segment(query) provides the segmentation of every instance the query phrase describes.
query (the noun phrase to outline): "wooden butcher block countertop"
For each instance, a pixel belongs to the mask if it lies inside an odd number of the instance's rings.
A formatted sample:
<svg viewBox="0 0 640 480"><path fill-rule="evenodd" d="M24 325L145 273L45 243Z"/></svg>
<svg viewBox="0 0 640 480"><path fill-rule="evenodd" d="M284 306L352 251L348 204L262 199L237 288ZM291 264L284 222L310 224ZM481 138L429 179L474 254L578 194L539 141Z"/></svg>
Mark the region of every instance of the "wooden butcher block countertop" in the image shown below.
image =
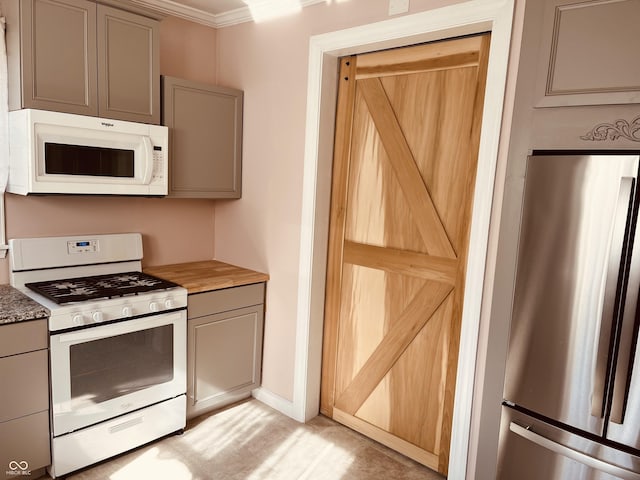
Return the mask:
<svg viewBox="0 0 640 480"><path fill-rule="evenodd" d="M148 267L143 269L145 273L176 283L186 288L189 294L197 293L256 283L268 281L269 274L262 273L215 260L203 261Z"/></svg>

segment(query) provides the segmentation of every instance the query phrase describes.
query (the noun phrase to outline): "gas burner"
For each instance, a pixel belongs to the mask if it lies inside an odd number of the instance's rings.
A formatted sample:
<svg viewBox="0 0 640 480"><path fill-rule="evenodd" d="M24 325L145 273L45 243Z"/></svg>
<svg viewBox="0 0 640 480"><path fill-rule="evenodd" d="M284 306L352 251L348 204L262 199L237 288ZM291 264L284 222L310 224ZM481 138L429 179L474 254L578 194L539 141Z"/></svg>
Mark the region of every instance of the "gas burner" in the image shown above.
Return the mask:
<svg viewBox="0 0 640 480"><path fill-rule="evenodd" d="M77 288L79 284L69 282L67 281L57 283L54 287L60 290Z"/></svg>
<svg viewBox="0 0 640 480"><path fill-rule="evenodd" d="M69 294L72 295L90 295L95 294L96 290L91 288L85 287L75 287L70 289Z"/></svg>
<svg viewBox="0 0 640 480"><path fill-rule="evenodd" d="M28 283L25 286L58 304L86 301L101 298L111 298L177 287L175 283L160 279L141 272L129 272L123 273L67 279Z"/></svg>

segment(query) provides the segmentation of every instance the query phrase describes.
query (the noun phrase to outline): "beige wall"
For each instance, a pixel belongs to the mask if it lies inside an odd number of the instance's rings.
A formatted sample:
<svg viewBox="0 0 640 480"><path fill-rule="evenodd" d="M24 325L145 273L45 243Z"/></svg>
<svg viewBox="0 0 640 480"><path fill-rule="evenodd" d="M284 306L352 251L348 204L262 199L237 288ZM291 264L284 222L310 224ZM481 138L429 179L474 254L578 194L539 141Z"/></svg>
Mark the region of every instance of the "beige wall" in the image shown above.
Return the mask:
<svg viewBox="0 0 640 480"><path fill-rule="evenodd" d="M153 265L214 258L214 201L129 197L52 196L28 197L6 194L6 218L7 238L106 233L139 232L143 233L144 265ZM168 17L161 24L161 73L196 80L214 83L216 67L215 50L215 30ZM8 258L0 261L0 283L8 283Z"/></svg>
<svg viewBox="0 0 640 480"><path fill-rule="evenodd" d="M160 51L161 49L160 67L162 75L174 76L190 80L208 83L215 83L216 73L215 51L217 31L212 28L173 17L166 17L161 23Z"/></svg>
<svg viewBox="0 0 640 480"><path fill-rule="evenodd" d="M216 258L268 272L272 278L268 283L263 365L263 387L287 400L292 400L293 390L302 188L309 38L314 35L388 19L388 0L353 0L338 2L334 0L306 8L298 14L258 24L250 23L219 29L217 39L217 84L244 89L243 198L238 201L218 203L216 207ZM410 14L459 2L453 1L412 0Z"/></svg>

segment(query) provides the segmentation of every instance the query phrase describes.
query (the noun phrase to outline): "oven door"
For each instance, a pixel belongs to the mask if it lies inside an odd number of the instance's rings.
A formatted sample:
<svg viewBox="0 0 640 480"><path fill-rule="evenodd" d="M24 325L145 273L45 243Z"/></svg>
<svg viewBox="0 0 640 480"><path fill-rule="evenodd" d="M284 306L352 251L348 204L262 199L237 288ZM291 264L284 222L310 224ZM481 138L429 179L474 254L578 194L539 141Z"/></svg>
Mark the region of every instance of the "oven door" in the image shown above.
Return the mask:
<svg viewBox="0 0 640 480"><path fill-rule="evenodd" d="M53 435L58 436L186 393L186 310L166 313L68 332L51 335L51 376Z"/></svg>

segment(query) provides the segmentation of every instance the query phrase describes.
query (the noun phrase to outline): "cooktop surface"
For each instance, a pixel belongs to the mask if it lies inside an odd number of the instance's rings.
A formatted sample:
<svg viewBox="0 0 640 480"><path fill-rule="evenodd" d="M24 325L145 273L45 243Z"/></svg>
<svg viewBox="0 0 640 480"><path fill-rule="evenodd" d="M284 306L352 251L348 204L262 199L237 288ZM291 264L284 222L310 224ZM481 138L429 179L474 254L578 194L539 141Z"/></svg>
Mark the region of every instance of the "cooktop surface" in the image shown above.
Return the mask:
<svg viewBox="0 0 640 480"><path fill-rule="evenodd" d="M174 288L180 286L172 282L158 278L142 272L134 271L122 273L44 281L38 282L26 283L25 286L41 295L58 304L63 304L105 298L111 298L137 294L145 292Z"/></svg>

